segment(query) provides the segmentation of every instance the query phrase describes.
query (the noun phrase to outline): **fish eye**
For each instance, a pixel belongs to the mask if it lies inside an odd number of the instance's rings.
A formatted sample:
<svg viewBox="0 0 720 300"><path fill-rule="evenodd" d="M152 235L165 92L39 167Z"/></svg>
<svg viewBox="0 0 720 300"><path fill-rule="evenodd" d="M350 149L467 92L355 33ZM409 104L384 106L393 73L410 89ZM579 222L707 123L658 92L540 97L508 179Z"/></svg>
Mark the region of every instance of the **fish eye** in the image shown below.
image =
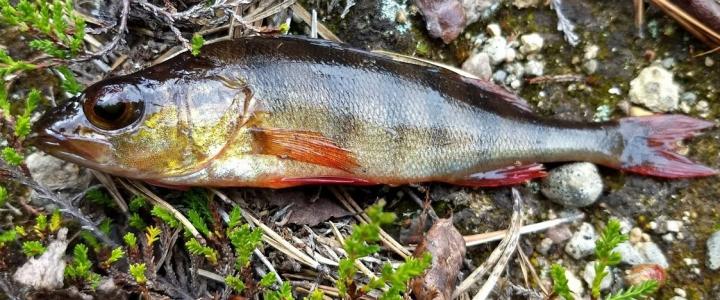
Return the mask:
<svg viewBox="0 0 720 300"><path fill-rule="evenodd" d="M143 112L143 106L142 102L114 98L116 99L102 99L95 101L86 101L83 106L84 112L91 124L103 130L117 130L131 125L141 117Z"/></svg>

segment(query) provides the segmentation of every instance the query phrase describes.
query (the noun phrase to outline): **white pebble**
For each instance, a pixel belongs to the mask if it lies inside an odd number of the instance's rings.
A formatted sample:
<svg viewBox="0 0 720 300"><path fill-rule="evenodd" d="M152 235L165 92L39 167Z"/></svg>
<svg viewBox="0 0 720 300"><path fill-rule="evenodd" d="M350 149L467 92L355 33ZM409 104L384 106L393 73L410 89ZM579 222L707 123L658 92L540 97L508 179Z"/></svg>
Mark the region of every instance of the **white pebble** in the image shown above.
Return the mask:
<svg viewBox="0 0 720 300"><path fill-rule="evenodd" d="M495 23L490 23L486 28L489 34L493 37L500 37L501 35L501 29L499 25Z"/></svg>
<svg viewBox="0 0 720 300"><path fill-rule="evenodd" d="M520 40L521 40L520 52L524 54L539 52L542 48L544 43L544 39L538 33L532 33L521 36Z"/></svg>

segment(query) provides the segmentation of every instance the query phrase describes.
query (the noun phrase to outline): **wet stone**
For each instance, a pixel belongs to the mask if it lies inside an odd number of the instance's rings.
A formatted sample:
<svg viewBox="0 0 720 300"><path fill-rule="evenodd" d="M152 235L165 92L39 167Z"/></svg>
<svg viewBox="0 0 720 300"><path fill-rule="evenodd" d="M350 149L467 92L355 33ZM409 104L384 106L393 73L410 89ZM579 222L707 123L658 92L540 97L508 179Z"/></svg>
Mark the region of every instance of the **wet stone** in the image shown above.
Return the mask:
<svg viewBox="0 0 720 300"><path fill-rule="evenodd" d="M649 66L641 71L639 75L631 81L629 94L631 102L642 105L655 112L667 112L677 109L679 100L679 93L680 87L673 81L673 74L669 71L659 66Z"/></svg>
<svg viewBox="0 0 720 300"><path fill-rule="evenodd" d="M653 242L646 242L638 244L637 248L639 252L643 258L646 263L654 263L659 265L664 268L668 268L669 264L665 255L658 245Z"/></svg>
<svg viewBox="0 0 720 300"><path fill-rule="evenodd" d="M603 189L603 183L597 168L594 164L584 162L563 165L550 171L547 177L543 179L541 187L542 193L549 199L554 202L567 207L583 207L593 204L599 197Z"/></svg>
<svg viewBox="0 0 720 300"><path fill-rule="evenodd" d="M709 238L706 243L707 247L707 264L708 268L712 270L716 270L720 269L720 231L716 231L716 232L712 234Z"/></svg>
<svg viewBox="0 0 720 300"><path fill-rule="evenodd" d="M583 223L578 230L571 238L566 245L565 250L569 255L576 259L580 259L593 254L596 247L595 243L597 239L597 235L592 225L588 223Z"/></svg>
<svg viewBox="0 0 720 300"><path fill-rule="evenodd" d="M468 58L462 65L462 69L485 80L489 80L492 75L492 68L490 62L490 58L487 53L482 52L478 53L475 53Z"/></svg>

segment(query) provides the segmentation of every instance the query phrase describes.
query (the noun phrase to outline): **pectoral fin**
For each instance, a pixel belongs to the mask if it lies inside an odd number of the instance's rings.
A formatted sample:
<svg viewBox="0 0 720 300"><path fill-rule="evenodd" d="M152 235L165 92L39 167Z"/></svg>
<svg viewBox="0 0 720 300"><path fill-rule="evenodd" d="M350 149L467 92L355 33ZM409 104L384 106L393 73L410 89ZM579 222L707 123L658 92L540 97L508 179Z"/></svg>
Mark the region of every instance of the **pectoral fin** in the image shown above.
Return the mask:
<svg viewBox="0 0 720 300"><path fill-rule="evenodd" d="M256 152L261 154L274 155L280 157L338 169L349 172L359 166L353 153L348 150L343 148L331 139L318 132L272 128L260 128L256 127L251 129L255 144L254 144Z"/></svg>

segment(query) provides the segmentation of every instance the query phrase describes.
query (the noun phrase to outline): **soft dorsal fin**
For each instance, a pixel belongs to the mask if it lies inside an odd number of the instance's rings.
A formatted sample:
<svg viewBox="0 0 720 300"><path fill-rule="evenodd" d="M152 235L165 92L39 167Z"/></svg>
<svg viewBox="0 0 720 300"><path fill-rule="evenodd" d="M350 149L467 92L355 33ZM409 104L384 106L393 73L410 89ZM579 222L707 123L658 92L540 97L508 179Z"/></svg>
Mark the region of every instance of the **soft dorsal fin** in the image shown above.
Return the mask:
<svg viewBox="0 0 720 300"><path fill-rule="evenodd" d="M254 139L256 152L309 163L337 169L352 173L351 171L359 165L353 153L339 146L336 142L320 133L311 131L293 130L277 128L265 128L255 127L251 129Z"/></svg>
<svg viewBox="0 0 720 300"><path fill-rule="evenodd" d="M458 68L441 63L425 59L383 50L373 50L372 52L386 56L394 60L418 65L428 67L435 67L447 70L461 76L464 82L472 84L485 91L496 95L500 99L508 102L515 107L527 112L533 112L532 109L524 99L513 93L501 86L497 85L490 81L482 79L468 72Z"/></svg>

